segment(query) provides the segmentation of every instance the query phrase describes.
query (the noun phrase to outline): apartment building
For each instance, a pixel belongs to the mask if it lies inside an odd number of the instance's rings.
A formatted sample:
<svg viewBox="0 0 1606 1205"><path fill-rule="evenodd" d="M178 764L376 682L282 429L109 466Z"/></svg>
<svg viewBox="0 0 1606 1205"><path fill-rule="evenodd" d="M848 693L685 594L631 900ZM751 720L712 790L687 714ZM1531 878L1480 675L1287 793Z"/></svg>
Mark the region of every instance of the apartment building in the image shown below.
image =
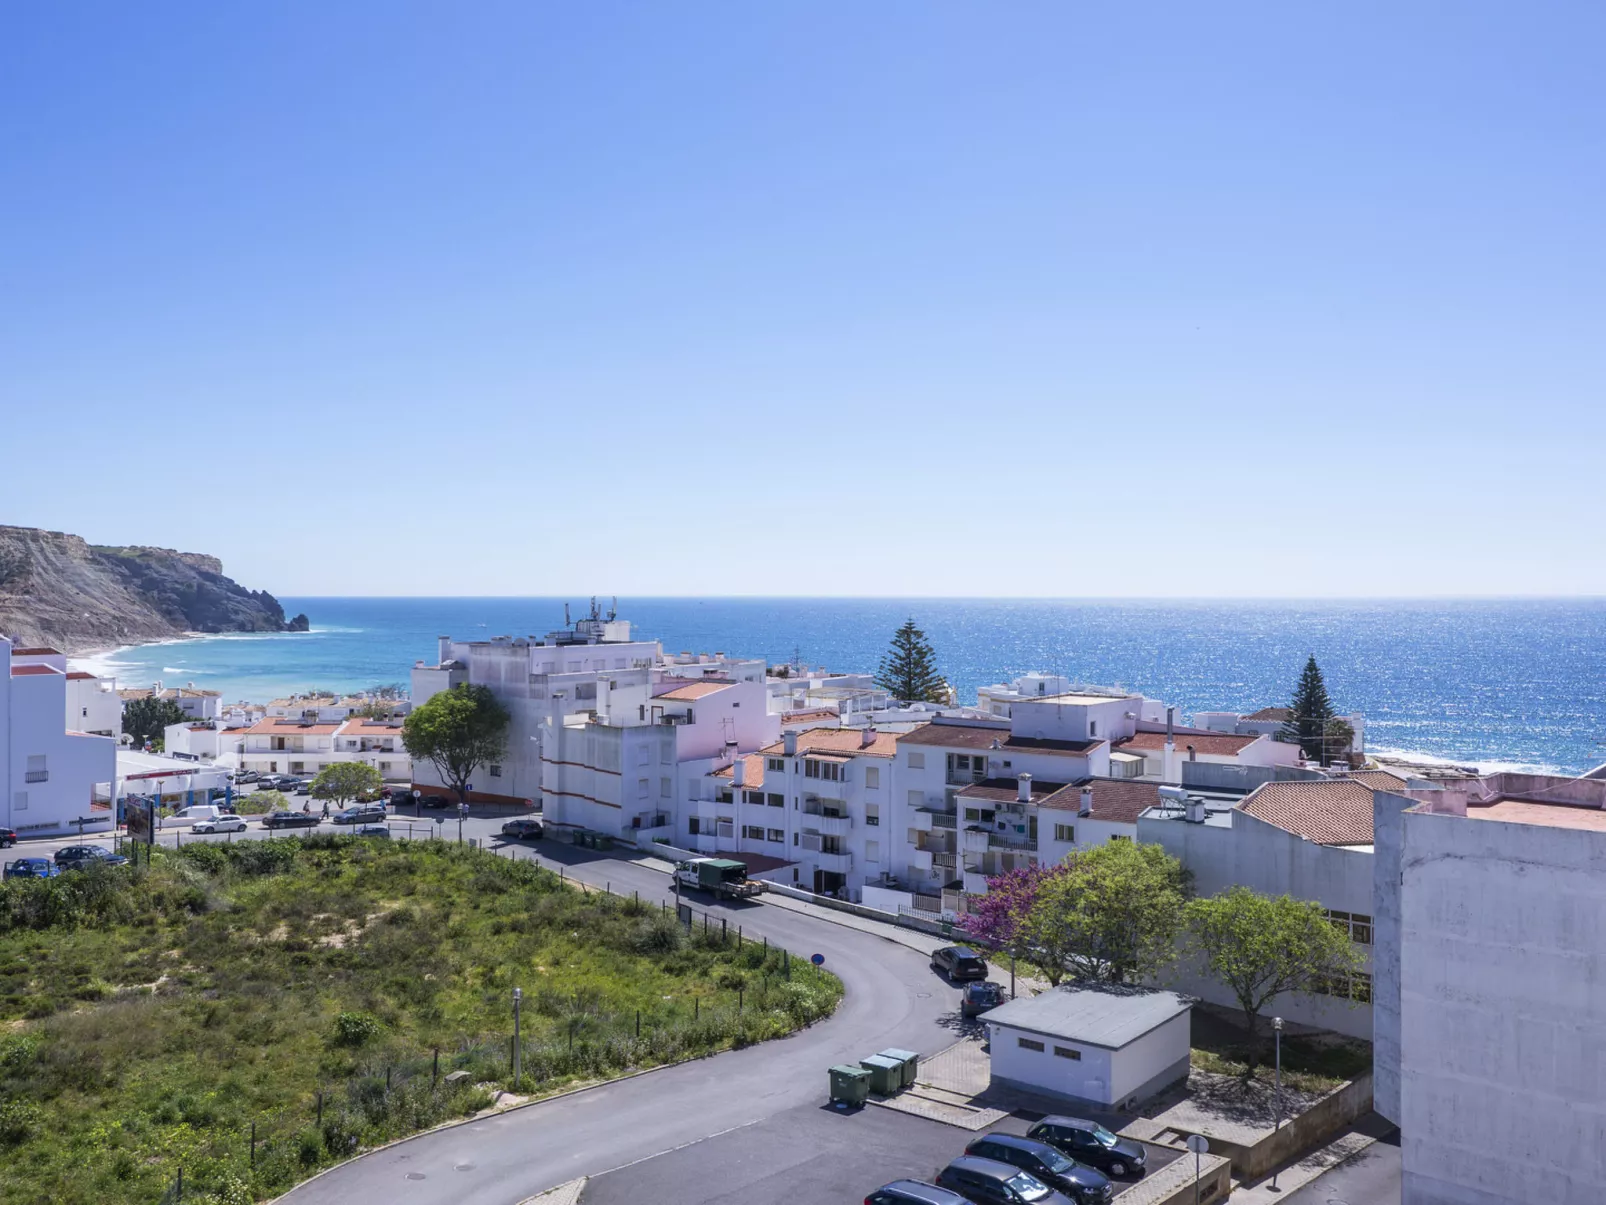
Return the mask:
<svg viewBox="0 0 1606 1205"><path fill-rule="evenodd" d="M221 692L196 688L193 682L179 688L164 687L162 682L158 681L148 688L130 688L118 689L119 706L137 700L155 697L175 703L188 719L208 720L220 717L222 710Z"/></svg>
<svg viewBox="0 0 1606 1205"><path fill-rule="evenodd" d="M107 830L113 825L110 802L116 775L117 740L72 729L63 721L69 715L66 658L58 649L18 647L0 635L0 663L7 671L0 685L0 780L6 787L3 805L4 825L27 837Z"/></svg>
<svg viewBox="0 0 1606 1205"><path fill-rule="evenodd" d="M115 678L103 677L81 671L67 671L66 676L65 715L67 728L95 735L117 738L121 735L122 701L117 692Z"/></svg>
<svg viewBox="0 0 1606 1205"><path fill-rule="evenodd" d="M1203 730L1241 735L1259 735L1276 739L1293 713L1288 707L1269 706L1247 714L1224 711L1210 711L1197 713L1193 716L1194 726ZM1360 713L1337 717L1351 726L1354 736L1348 751L1356 753L1365 753L1365 717Z"/></svg>
<svg viewBox="0 0 1606 1205"><path fill-rule="evenodd" d="M264 706L265 717L311 720L318 723L340 722L371 710L390 716L406 717L412 706L410 699L382 697L368 694L341 696L329 694L308 694L276 699Z"/></svg>

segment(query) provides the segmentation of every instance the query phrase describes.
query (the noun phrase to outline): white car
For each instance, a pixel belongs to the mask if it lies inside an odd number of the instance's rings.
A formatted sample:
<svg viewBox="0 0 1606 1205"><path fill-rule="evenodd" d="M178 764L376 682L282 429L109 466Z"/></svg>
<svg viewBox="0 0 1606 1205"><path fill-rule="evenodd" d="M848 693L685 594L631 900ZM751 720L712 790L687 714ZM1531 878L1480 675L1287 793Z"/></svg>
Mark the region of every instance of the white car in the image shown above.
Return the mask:
<svg viewBox="0 0 1606 1205"><path fill-rule="evenodd" d="M192 827L192 831L196 833L243 832L247 830L247 823L245 819L237 815L224 814L216 817L198 820Z"/></svg>

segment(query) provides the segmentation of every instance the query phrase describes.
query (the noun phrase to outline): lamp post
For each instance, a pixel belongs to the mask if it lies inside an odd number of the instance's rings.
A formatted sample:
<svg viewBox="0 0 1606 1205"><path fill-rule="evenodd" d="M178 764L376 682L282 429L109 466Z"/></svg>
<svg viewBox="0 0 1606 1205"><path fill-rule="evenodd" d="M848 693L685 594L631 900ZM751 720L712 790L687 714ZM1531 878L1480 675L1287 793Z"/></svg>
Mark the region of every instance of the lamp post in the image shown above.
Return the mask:
<svg viewBox="0 0 1606 1205"><path fill-rule="evenodd" d="M521 1042L521 1031L520 1020L522 993L521 987L514 987L513 992L514 1020L515 1024L514 1045L514 1092L519 1091L522 1077Z"/></svg>
<svg viewBox="0 0 1606 1205"><path fill-rule="evenodd" d="M1281 1058L1280 1054L1281 1036L1284 1026L1283 1018L1275 1015L1272 1022L1274 1032L1275 1064L1275 1096L1276 1118L1274 1131L1280 1131L1283 1114L1283 1105L1281 1091ZM1274 1170L1270 1187L1274 1191L1280 1191L1277 1184L1277 1172Z"/></svg>

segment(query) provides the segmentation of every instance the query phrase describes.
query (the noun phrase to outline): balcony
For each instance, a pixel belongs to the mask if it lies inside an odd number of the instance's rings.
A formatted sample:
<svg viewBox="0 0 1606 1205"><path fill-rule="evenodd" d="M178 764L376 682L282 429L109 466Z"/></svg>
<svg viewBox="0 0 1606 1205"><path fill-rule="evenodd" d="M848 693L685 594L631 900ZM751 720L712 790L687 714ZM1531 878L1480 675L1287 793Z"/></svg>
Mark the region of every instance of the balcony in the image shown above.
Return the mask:
<svg viewBox="0 0 1606 1205"><path fill-rule="evenodd" d="M986 779L986 771L972 771L949 769L946 774L946 784L952 786L967 786L980 783Z"/></svg>
<svg viewBox="0 0 1606 1205"><path fill-rule="evenodd" d="M928 809L918 808L911 811L910 826L920 832L930 832L933 827L933 815Z"/></svg>
<svg viewBox="0 0 1606 1205"><path fill-rule="evenodd" d="M928 872L933 868L934 860L933 854L928 850L914 849L909 856L909 866L915 871Z"/></svg>
<svg viewBox="0 0 1606 1205"><path fill-rule="evenodd" d="M971 853L983 853L987 851L992 834L983 829L967 828L959 833L959 847L962 852Z"/></svg>
<svg viewBox="0 0 1606 1205"><path fill-rule="evenodd" d="M847 852L837 853L820 852L816 857L818 867L823 871L842 874L850 873L852 868L852 854Z"/></svg>
<svg viewBox="0 0 1606 1205"><path fill-rule="evenodd" d="M957 853L932 853L932 868L951 872L957 869L958 863Z"/></svg>
<svg viewBox="0 0 1606 1205"><path fill-rule="evenodd" d="M974 870L966 868L963 875L963 890L968 894L976 895L981 894L986 894L988 887L987 880L988 876L979 870Z"/></svg>
<svg viewBox="0 0 1606 1205"><path fill-rule="evenodd" d="M994 832L988 835L988 846L994 849L1017 851L1036 851L1036 839L1026 834L1011 831Z"/></svg>
<svg viewBox="0 0 1606 1205"><path fill-rule="evenodd" d="M824 836L846 836L851 828L851 820L846 816L813 815L805 817L801 823L805 832L814 831Z"/></svg>
<svg viewBox="0 0 1606 1205"><path fill-rule="evenodd" d="M958 828L959 824L957 813L951 812L934 812L930 813L932 820L932 828L937 829L953 830Z"/></svg>
<svg viewBox="0 0 1606 1205"><path fill-rule="evenodd" d="M49 781L49 770L29 770L25 772L25 783L42 783Z"/></svg>

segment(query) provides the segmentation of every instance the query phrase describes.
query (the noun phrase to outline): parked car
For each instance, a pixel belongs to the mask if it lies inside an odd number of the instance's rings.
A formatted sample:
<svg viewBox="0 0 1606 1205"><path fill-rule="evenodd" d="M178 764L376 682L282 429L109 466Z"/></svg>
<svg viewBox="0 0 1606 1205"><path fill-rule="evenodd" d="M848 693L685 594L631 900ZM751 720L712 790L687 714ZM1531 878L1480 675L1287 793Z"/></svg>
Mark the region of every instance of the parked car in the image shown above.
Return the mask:
<svg viewBox="0 0 1606 1205"><path fill-rule="evenodd" d="M312 788L312 780L306 779L301 779L295 785L294 790L294 794L299 795L309 795Z"/></svg>
<svg viewBox="0 0 1606 1205"><path fill-rule="evenodd" d="M262 777L260 773L256 771L245 770L237 772L232 776L235 783L240 784L255 783L259 781Z"/></svg>
<svg viewBox="0 0 1606 1205"><path fill-rule="evenodd" d="M988 973L987 964L983 958L970 948L962 946L951 946L937 949L931 956L931 968L943 974L951 981L986 980Z"/></svg>
<svg viewBox="0 0 1606 1205"><path fill-rule="evenodd" d="M369 824L375 821L383 821L387 814L383 805L367 804L359 804L342 810L331 817L331 822L337 825Z"/></svg>
<svg viewBox="0 0 1606 1205"><path fill-rule="evenodd" d="M356 837L367 837L389 839L391 835L389 828L382 824L367 824L356 827L351 834Z"/></svg>
<svg viewBox="0 0 1606 1205"><path fill-rule="evenodd" d="M295 811L279 811L265 815L262 820L262 826L267 829L306 827L316 827L321 821L321 816Z"/></svg>
<svg viewBox="0 0 1606 1205"><path fill-rule="evenodd" d="M61 874L61 868L46 857L27 857L18 859L5 865L3 872L3 879L48 878Z"/></svg>
<svg viewBox="0 0 1606 1205"><path fill-rule="evenodd" d="M276 789L277 785L280 780L281 776L269 773L267 774L259 774L255 784L258 789Z"/></svg>
<svg viewBox="0 0 1606 1205"><path fill-rule="evenodd" d="M1130 1173L1140 1176L1145 1173L1147 1154L1141 1143L1119 1137L1097 1123L1081 1118L1051 1115L1034 1124L1027 1132L1026 1137L1049 1144L1075 1160L1117 1177Z"/></svg>
<svg viewBox="0 0 1606 1205"><path fill-rule="evenodd" d="M1035 1140L1005 1133L990 1133L974 1140L966 1147L966 1154L1009 1164L1027 1172L1081 1205L1104 1205L1114 1197L1114 1186L1109 1178L1095 1169L1081 1165L1052 1146Z"/></svg>
<svg viewBox="0 0 1606 1205"><path fill-rule="evenodd" d="M977 1205L1074 1205L1071 1199L1051 1188L1033 1175L1010 1164L966 1155L953 1160L937 1177L938 1185L963 1194Z"/></svg>
<svg viewBox="0 0 1606 1205"><path fill-rule="evenodd" d="M527 818L518 818L509 821L502 826L501 834L504 838L540 840L545 832L542 823L538 820Z"/></svg>
<svg viewBox="0 0 1606 1205"><path fill-rule="evenodd" d="M960 1006L961 1016L968 1018L973 1018L993 1008L997 1007L1004 1002L1004 993L999 985L986 981L975 981L967 984L962 993Z"/></svg>
<svg viewBox="0 0 1606 1205"><path fill-rule="evenodd" d="M417 802L420 807L434 809L444 809L451 806L450 802L445 796L427 794L420 797Z"/></svg>
<svg viewBox="0 0 1606 1205"><path fill-rule="evenodd" d="M278 779L274 784L274 788L283 793L290 793L295 789L299 782L299 780L293 777L286 776Z"/></svg>
<svg viewBox="0 0 1606 1205"><path fill-rule="evenodd" d="M211 818L204 818L196 821L192 828L192 832L197 833L242 832L247 830L247 822L239 815L224 813Z"/></svg>
<svg viewBox="0 0 1606 1205"><path fill-rule="evenodd" d="M55 864L64 870L79 869L93 865L118 866L129 864L127 858L113 853L102 847L91 845L65 846L54 854Z"/></svg>
<svg viewBox="0 0 1606 1205"><path fill-rule="evenodd" d="M975 1205L969 1199L945 1188L924 1182L909 1180L898 1180L879 1188L865 1198L863 1205Z"/></svg>
<svg viewBox="0 0 1606 1205"><path fill-rule="evenodd" d="M0 848L14 846L17 842L17 835L14 829L7 828L0 828Z"/></svg>

